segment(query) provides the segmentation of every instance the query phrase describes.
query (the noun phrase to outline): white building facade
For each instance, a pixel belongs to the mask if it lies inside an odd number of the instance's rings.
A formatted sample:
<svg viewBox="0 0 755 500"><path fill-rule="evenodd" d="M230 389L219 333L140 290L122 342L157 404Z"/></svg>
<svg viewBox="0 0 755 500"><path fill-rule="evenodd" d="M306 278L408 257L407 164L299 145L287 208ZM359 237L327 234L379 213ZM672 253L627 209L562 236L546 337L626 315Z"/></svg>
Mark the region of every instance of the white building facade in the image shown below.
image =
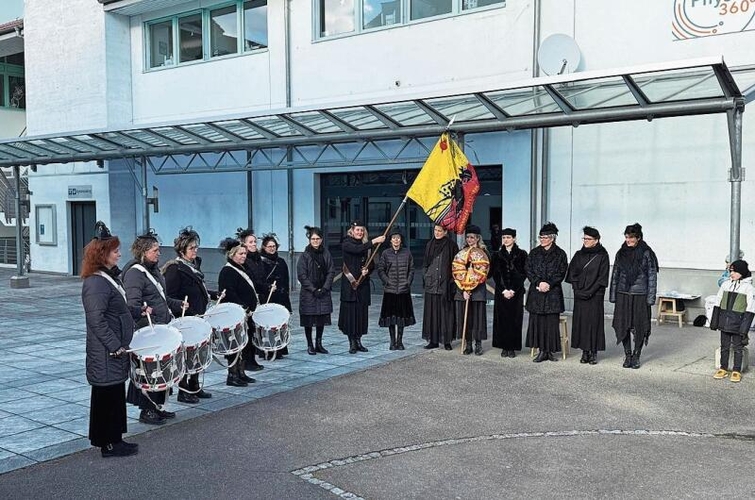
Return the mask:
<svg viewBox="0 0 755 500"><path fill-rule="evenodd" d="M541 42L557 32L570 36L579 47L582 62L566 71L593 71L711 56L722 57L730 68L755 64L755 33L749 23L755 13L755 1L643 0L622 3L599 0L296 0L267 1L89 0L27 0L24 10L28 135L65 134L75 131L122 129L285 110L395 101L410 97L448 95L492 89L541 75L536 62ZM624 226L639 221L664 270L660 276L662 288L706 294L729 249L730 150L725 114L714 115L548 129L546 141L539 132L521 131L468 134L462 138L470 160L488 175L471 220L485 229L495 222L519 229L519 245L528 249L540 221L553 220L561 230L558 243L570 255L581 246L581 226L596 226L612 256L620 248ZM214 171L187 168L185 174L158 175L148 170L146 183L123 161L43 165L30 178L33 205L55 206L55 242L31 243L33 269L61 273L76 273L77 247L89 236L75 227L79 220L102 219L127 241L144 228L143 188L159 190L159 213L149 213L149 223L168 246L181 227L191 224L202 236L202 247L213 247L220 239L251 223L259 233L276 232L283 250L299 252L305 247L304 224L325 225L335 240L345 218L370 214L373 232L400 200L401 176L419 169L421 161L350 166L322 159L307 167L240 170L226 162ZM755 207L751 204L754 182L746 177L742 187L741 249L755 256ZM420 248L432 232L427 220L415 210L402 221ZM755 135L745 113L743 136L743 166L747 168L755 152ZM387 175L371 188L365 184L382 173ZM416 160L426 153L418 147L411 155Z"/></svg>

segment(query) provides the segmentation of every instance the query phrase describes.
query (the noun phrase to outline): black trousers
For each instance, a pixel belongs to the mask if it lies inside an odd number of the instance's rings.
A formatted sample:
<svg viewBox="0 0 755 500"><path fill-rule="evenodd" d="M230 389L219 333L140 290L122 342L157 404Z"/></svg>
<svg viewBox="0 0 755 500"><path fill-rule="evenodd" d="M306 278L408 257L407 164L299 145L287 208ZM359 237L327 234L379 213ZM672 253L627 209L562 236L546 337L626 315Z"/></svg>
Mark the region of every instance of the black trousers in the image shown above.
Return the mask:
<svg viewBox="0 0 755 500"><path fill-rule="evenodd" d="M734 360L733 371L737 371L740 372L742 367L743 351L742 336L737 333L730 333L722 331L720 333L721 343L720 364L720 368L728 370L729 361L730 345L734 352Z"/></svg>
<svg viewBox="0 0 755 500"><path fill-rule="evenodd" d="M102 447L120 442L123 434L127 432L126 393L124 383L105 386L91 386L89 429L88 436L92 445Z"/></svg>

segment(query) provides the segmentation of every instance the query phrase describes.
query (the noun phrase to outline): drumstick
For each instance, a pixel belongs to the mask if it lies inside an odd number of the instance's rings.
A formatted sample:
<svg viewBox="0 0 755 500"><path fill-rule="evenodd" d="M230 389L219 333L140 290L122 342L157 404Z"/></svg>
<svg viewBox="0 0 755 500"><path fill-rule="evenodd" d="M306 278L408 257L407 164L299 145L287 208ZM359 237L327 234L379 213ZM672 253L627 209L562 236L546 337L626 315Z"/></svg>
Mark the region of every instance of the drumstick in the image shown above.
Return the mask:
<svg viewBox="0 0 755 500"><path fill-rule="evenodd" d="M266 303L269 303L273 292L272 286L275 286L277 282L278 281L274 281L271 287L271 289L267 299Z"/></svg>
<svg viewBox="0 0 755 500"><path fill-rule="evenodd" d="M181 308L182 310L181 318L183 318L187 309L188 309L188 296L189 295L185 296L184 301Z"/></svg>
<svg viewBox="0 0 755 500"><path fill-rule="evenodd" d="M124 352L128 353L150 349L154 349L160 347L159 345L154 345L152 346L147 346L129 349Z"/></svg>
<svg viewBox="0 0 755 500"><path fill-rule="evenodd" d="M154 327L152 323L151 316L147 310L148 306L146 302L144 302L143 305L145 309L145 313L147 317L149 325L153 332L154 332Z"/></svg>
<svg viewBox="0 0 755 500"><path fill-rule="evenodd" d="M216 305L220 304L220 303L225 296L226 295L226 291L224 288L219 295L217 301L216 300Z"/></svg>

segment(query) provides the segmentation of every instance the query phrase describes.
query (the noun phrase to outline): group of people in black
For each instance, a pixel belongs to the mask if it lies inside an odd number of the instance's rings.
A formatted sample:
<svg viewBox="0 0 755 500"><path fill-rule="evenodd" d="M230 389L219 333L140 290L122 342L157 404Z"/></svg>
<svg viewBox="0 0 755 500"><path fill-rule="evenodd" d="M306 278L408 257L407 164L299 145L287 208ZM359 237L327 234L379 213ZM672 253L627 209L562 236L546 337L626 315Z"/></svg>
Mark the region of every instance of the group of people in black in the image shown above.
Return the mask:
<svg viewBox="0 0 755 500"><path fill-rule="evenodd" d="M566 255L555 243L559 229L549 222L540 231L540 244L528 254L516 245L516 230L507 228L500 231L500 248L490 254L477 226L467 226L464 248L479 247L491 258L489 276L495 283L493 346L501 349L502 357L513 357L521 350L525 285L529 281L526 305L529 316L525 346L540 349L536 362L552 359L560 351L559 316L564 310L562 282L571 283L574 292L573 347L583 349L582 363L596 364L598 351L604 350L603 301L606 289L610 287L610 301L616 304L613 326L626 354L625 367L639 368L641 351L650 333L650 307L655 301L658 260L643 239L640 224L627 225L624 243L617 254L610 283L608 255L595 228L584 227L583 245L568 265ZM87 377L92 387L89 436L93 445L100 447L103 457L137 454L139 447L121 440L126 430L126 401L141 408L139 421L157 426L176 415L162 407L169 391L144 393L130 383L126 391L129 368L127 350L135 331L151 321L162 325L181 315L203 315L219 292L208 288L197 253L201 237L191 228L183 228L174 240L175 257L159 268L160 242L153 232L138 236L131 247L132 259L120 271L120 241L99 221L92 241L86 246L82 266L82 298L87 324ZM349 354L368 351L360 339L368 330L372 275L375 268L384 288L379 325L389 329L390 350L403 350L404 328L416 323L410 291L415 272L412 255L398 229L389 233L389 243L376 260L371 253L387 239L383 235L369 239L364 222L353 220L341 245L343 264L337 271L320 228L306 226L307 245L297 262L296 271L300 285L299 312L309 355L329 354L323 343L324 328L330 324L333 310L332 290L337 272L341 272L338 329L349 338ZM473 290L461 291L454 282L451 263L460 249L444 228L436 224L432 238L425 247L422 277L424 296L422 335L428 349L443 347L450 351L454 340L465 336L464 354L482 354L482 341L487 339L486 283L482 282ZM262 300L282 305L290 314L289 267L278 254L278 242L274 234L264 235L260 241L251 229L239 229L234 237L225 238L220 245L226 259L217 279L225 301L238 304L251 313ZM270 356L249 342L239 355L228 356L227 386L243 387L256 381L245 372L263 370L256 358ZM197 374L180 380L178 401L191 405L213 396L202 388ZM275 353L274 360L289 354L285 347ZM249 313L246 324L249 331L255 326Z"/></svg>

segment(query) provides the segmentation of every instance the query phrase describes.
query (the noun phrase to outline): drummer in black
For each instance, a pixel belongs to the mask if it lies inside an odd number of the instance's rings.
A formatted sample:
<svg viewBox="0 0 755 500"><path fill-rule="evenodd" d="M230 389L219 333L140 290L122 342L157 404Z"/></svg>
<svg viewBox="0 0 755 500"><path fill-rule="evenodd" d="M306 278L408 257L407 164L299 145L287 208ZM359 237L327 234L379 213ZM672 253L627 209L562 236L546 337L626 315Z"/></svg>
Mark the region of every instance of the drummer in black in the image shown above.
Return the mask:
<svg viewBox="0 0 755 500"><path fill-rule="evenodd" d="M166 283L166 293L168 297L178 300L187 298L188 306L184 314L190 316L205 314L210 298L217 298L216 292L210 292L205 285L204 276L201 270L202 259L197 254L200 242L199 233L188 227L181 230L174 240L174 247L177 257L164 265L162 270ZM180 391L177 398L179 402L193 404L198 403L200 399L211 398L212 394L199 388L199 374L184 375L178 387L191 392Z"/></svg>
<svg viewBox="0 0 755 500"><path fill-rule="evenodd" d="M365 224L356 219L351 225L342 243L343 265L343 276L341 283L339 321L338 325L340 330L349 337L350 345L349 353L354 355L357 351L364 352L369 350L361 344L361 337L368 332L368 308L371 302L370 280L369 276L375 265L374 261L367 265L372 246L385 242L385 236L382 235L369 240Z"/></svg>
<svg viewBox="0 0 755 500"><path fill-rule="evenodd" d="M168 297L165 292L165 280L159 269L160 246L156 234L151 231L143 235L137 237L131 247L133 259L128 262L123 270L122 277L129 306L134 307L139 307L146 303L152 309L151 320L153 324L168 324L175 315L180 315L183 301ZM133 385L129 384L127 399L129 403L137 405L141 409L139 421L143 423L157 425L163 424L167 418L175 418L175 413L165 410L161 407L165 402L167 391L150 392L147 396ZM137 329L149 325L147 318L143 318L136 325Z"/></svg>
<svg viewBox="0 0 755 500"><path fill-rule="evenodd" d="M243 229L238 227L236 235L238 239L247 250L247 257L244 263L244 267L248 275L251 279L256 289L259 296L266 297L268 293L264 278L264 271L260 255L257 244L257 237L251 228ZM250 371L259 371L263 369L263 365L259 364L256 359L257 355L264 357L265 353L255 347L251 340L243 350L243 355L245 370ZM248 320L249 324L250 332L254 326L251 316Z"/></svg>
<svg viewBox="0 0 755 500"><path fill-rule="evenodd" d="M265 297L260 296L260 300L264 302L268 302L268 296L270 303L282 305L291 313L292 309L289 293L289 281L290 277L288 265L285 260L278 255L278 249L279 245L275 234L267 234L262 238L261 251L260 255L264 277L265 288L269 291ZM276 359L288 354L287 346L276 351Z"/></svg>

